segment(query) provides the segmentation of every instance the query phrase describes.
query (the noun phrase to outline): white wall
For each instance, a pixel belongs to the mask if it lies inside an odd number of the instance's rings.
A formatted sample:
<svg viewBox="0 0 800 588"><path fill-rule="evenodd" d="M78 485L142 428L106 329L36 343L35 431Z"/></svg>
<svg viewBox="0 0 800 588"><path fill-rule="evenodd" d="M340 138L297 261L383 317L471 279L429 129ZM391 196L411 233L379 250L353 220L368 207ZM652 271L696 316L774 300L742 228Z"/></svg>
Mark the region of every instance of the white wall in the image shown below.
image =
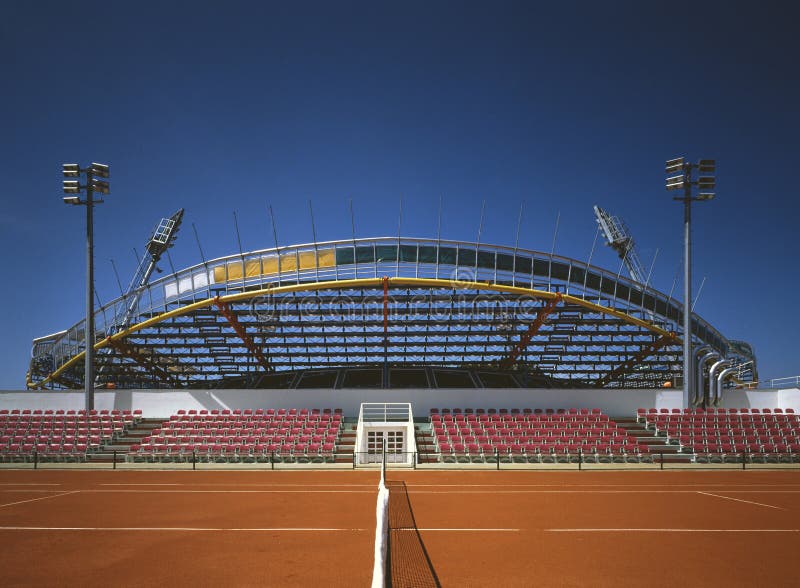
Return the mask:
<svg viewBox="0 0 800 588"><path fill-rule="evenodd" d="M341 389L248 390L185 391L181 390L120 390L95 392L96 409L141 409L146 417L165 418L181 409L310 408L342 408L346 416L357 417L361 402L411 402L415 416L427 415L431 407L517 408L599 408L609 415L633 415L638 407L681 408L682 390L645 389L391 389L387 390ZM84 402L84 392L0 391L0 409L82 409ZM800 413L800 389L787 390L728 390L723 392L724 408L793 408Z"/></svg>

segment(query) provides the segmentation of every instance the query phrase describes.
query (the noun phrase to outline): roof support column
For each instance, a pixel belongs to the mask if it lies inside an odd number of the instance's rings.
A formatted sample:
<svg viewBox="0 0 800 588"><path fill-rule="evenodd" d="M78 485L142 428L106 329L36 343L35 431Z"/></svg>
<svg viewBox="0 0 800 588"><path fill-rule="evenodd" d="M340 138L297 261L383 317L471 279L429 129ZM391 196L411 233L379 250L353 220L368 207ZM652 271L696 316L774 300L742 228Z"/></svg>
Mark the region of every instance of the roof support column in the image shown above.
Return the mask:
<svg viewBox="0 0 800 588"><path fill-rule="evenodd" d="M228 304L220 300L219 296L214 297L214 303L218 308L220 312L225 318L242 341L247 349L252 353L258 362L266 371L270 372L274 371L273 366L266 359L261 351L256 345L252 338L247 333L243 325L239 322L237 317Z"/></svg>
<svg viewBox="0 0 800 588"><path fill-rule="evenodd" d="M134 348L120 339L116 340L111 338L107 338L108 344L116 351L127 358L131 359L160 380L175 387L180 387L180 382L169 374L162 368Z"/></svg>
<svg viewBox="0 0 800 588"><path fill-rule="evenodd" d="M522 336L520 340L510 352L508 356L501 361L500 366L505 369L511 367L530 342L533 337L541 328L549 315L554 311L556 306L562 301L562 295L559 293L541 308L533 322L529 325L528 329Z"/></svg>
<svg viewBox="0 0 800 588"><path fill-rule="evenodd" d="M611 381L629 372L635 366L648 357L652 355L662 347L668 344L676 341L673 335L668 336L664 335L655 340L651 343L643 348L624 363L618 366L601 378L595 384L596 387L601 388Z"/></svg>

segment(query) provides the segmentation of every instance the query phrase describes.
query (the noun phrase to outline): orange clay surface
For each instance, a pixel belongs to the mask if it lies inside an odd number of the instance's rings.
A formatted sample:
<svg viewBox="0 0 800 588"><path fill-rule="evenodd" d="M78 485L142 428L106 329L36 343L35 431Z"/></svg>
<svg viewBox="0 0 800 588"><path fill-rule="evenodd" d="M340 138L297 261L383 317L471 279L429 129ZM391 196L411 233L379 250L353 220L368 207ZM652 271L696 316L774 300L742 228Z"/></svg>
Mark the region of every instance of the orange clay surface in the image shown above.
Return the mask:
<svg viewBox="0 0 800 588"><path fill-rule="evenodd" d="M477 472L389 471L388 480L405 482L414 521L441 586L590 586L594 587L797 586L800 538L800 472L786 471ZM372 471L4 471L0 471L0 586L368 586L371 582L378 472Z"/></svg>

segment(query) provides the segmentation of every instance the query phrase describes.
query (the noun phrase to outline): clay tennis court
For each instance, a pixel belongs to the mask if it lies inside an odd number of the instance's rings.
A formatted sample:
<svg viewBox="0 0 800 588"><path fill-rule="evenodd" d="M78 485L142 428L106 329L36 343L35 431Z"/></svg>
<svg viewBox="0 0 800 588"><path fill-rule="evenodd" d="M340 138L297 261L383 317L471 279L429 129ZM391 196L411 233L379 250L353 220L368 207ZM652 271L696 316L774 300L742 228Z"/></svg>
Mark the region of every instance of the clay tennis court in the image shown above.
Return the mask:
<svg viewBox="0 0 800 588"><path fill-rule="evenodd" d="M392 586L621 586L643 583L649 586L796 586L795 559L800 545L799 478L796 472L764 471L693 471L574 472L491 471L481 472L389 471ZM378 473L374 471L39 471L0 471L0 582L5 586L369 586L372 570Z"/></svg>

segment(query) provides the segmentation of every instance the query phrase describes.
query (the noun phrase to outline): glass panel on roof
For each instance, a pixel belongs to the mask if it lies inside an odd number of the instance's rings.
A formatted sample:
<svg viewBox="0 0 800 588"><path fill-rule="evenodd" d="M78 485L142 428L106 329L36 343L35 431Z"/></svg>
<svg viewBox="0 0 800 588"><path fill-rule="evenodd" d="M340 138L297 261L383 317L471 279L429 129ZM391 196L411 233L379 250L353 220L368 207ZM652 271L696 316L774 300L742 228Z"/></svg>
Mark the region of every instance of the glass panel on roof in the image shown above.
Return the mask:
<svg viewBox="0 0 800 588"><path fill-rule="evenodd" d="M354 260L354 247L337 247L336 252L336 265L348 265L353 264Z"/></svg>
<svg viewBox="0 0 800 588"><path fill-rule="evenodd" d="M495 253L487 251L478 251L478 267L485 268L493 270L495 269Z"/></svg>
<svg viewBox="0 0 800 588"><path fill-rule="evenodd" d="M439 264L456 265L456 249L448 247L439 247Z"/></svg>
<svg viewBox="0 0 800 588"><path fill-rule="evenodd" d="M474 267L476 264L475 249L458 249L458 261L457 265L467 267Z"/></svg>
<svg viewBox="0 0 800 588"><path fill-rule="evenodd" d="M356 257L358 263L371 263L375 261L375 255L373 246L360 246L356 248Z"/></svg>
<svg viewBox="0 0 800 588"><path fill-rule="evenodd" d="M514 267L514 258L512 255L501 253L497 253L497 269L504 271L513 271Z"/></svg>
<svg viewBox="0 0 800 588"><path fill-rule="evenodd" d="M530 257L520 256L522 255L516 255L516 272L530 275L532 268L532 261Z"/></svg>
<svg viewBox="0 0 800 588"><path fill-rule="evenodd" d="M401 261L406 262L417 262L417 245L401 245L400 250L400 255Z"/></svg>
<svg viewBox="0 0 800 588"><path fill-rule="evenodd" d="M379 245L375 247L376 261L379 262L384 262L397 261L397 247L392 245Z"/></svg>
<svg viewBox="0 0 800 588"><path fill-rule="evenodd" d="M419 263L436 263L436 247L432 246L419 246Z"/></svg>

